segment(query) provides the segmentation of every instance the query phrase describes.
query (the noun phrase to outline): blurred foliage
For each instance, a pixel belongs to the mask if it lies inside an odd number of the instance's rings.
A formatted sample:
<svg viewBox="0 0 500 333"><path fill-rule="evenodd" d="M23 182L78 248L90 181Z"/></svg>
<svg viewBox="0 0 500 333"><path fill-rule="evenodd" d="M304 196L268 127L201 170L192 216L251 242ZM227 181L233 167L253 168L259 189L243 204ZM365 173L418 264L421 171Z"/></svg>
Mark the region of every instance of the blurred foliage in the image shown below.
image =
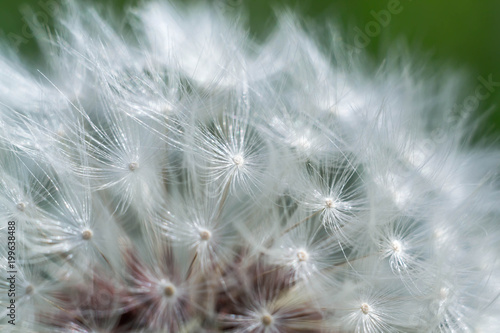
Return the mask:
<svg viewBox="0 0 500 333"><path fill-rule="evenodd" d="M377 63L383 61L387 46L392 41L401 38L407 40L411 50L416 50L416 54L430 54L433 61L466 70L471 74L470 94L473 94L479 76L486 78L491 75L494 82L500 82L500 40L497 36L500 31L500 1L494 0L450 0L446 1L426 0L399 0L402 12L392 16L389 24L381 29L381 34L371 38L370 43L366 49ZM256 37L262 36L273 27L274 19L274 9L288 7L307 20L317 22L335 22L349 33L353 33L354 28L364 29L367 23L374 20L373 13L386 9L390 2L398 0L312 0L308 1L290 0L211 0L222 2L223 7L248 9L251 32ZM44 11L44 3L61 0L2 0L0 14L0 38L11 40L16 36L26 36L26 22L23 18L24 6L30 6L35 13ZM494 109L489 116L488 126L500 134L500 86L490 97L481 102L478 110ZM20 48L21 55L36 62L37 46L33 38L25 38ZM118 11L129 5L135 5L140 0L95 1L104 7L111 3ZM178 2L193 2L188 0L178 0Z"/></svg>

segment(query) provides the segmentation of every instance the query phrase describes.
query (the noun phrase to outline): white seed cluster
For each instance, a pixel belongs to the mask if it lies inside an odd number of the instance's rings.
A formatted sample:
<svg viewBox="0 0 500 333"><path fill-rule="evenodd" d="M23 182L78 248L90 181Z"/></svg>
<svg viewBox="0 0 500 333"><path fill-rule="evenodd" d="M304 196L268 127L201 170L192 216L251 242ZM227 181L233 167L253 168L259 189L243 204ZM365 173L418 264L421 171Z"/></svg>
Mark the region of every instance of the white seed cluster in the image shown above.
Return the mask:
<svg viewBox="0 0 500 333"><path fill-rule="evenodd" d="M452 112L462 92L457 73L417 65L396 46L389 50L380 68L346 46L333 28L315 30L287 11L277 13L277 23L265 40L250 37L244 18L244 7L221 11L221 0L174 6L167 1L148 0L129 11L124 21L117 21L81 0L67 1L54 16L54 30L31 26L40 48L39 68L26 63L4 44L0 49L0 222L0 233L8 242L9 251L0 252L0 265L10 272L9 263L15 261L18 317L15 327L9 322L9 282L0 283L0 331L35 332L276 332L304 333L343 332L375 333L388 332L500 332L498 289L500 282L500 207L499 149L468 144L475 129Z"/></svg>

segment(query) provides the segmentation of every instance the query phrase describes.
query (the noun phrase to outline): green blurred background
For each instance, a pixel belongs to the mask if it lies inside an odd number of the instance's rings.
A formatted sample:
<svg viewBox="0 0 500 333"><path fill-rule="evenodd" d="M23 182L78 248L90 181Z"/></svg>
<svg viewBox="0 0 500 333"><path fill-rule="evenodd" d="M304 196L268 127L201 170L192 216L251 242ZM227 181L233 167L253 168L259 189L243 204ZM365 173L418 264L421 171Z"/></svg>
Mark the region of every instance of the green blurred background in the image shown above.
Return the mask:
<svg viewBox="0 0 500 333"><path fill-rule="evenodd" d="M370 39L370 44L365 48L376 62L382 62L390 41L404 37L416 55L429 54L432 62L444 65L451 65L458 69L467 71L470 75L469 92L464 94L464 98L471 94L479 83L478 76L486 78L491 75L493 81L500 82L500 0L400 0L401 13L392 16L389 24L381 29L381 33ZM273 9L285 6L300 14L305 19L317 22L334 22L353 35L355 26L363 30L368 22L375 21L371 11L378 12L387 8L390 3L398 0L272 0L214 0L220 1L229 8L248 8L251 31L256 37L263 36L273 26L274 20ZM22 11L23 5L28 5L36 12L44 9L43 3L61 0L2 0L0 10L0 38L10 40L18 36L24 38L23 31L25 27ZM489 109L487 126L496 137L500 132L500 86L490 96L482 101L477 110L478 115ZM36 42L31 38L25 38L19 48L21 55L29 60L34 60L37 56ZM139 2L135 0L99 1L101 5L111 4L118 12L128 5L133 5Z"/></svg>

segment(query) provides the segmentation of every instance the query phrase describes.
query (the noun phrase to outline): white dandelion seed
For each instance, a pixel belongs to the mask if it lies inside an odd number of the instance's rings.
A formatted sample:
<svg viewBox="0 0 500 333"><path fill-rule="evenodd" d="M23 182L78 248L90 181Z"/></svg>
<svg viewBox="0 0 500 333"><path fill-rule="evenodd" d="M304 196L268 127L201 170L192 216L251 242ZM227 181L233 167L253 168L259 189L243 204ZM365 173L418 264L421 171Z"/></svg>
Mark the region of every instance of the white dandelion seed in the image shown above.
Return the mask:
<svg viewBox="0 0 500 333"><path fill-rule="evenodd" d="M246 6L224 1L170 4L149 0L128 11L124 20L117 20L80 0L72 0L53 8L54 27L48 28L36 23L30 26L41 52L35 69L7 46L0 46L0 235L9 250L0 254L0 265L5 272L15 260L17 315L15 328L7 320L10 282L0 281L1 332L255 332L274 333L367 332L498 332L500 268L499 251L500 189L498 148L473 142L477 123L468 118L456 119L453 107L460 98L462 78L451 70L436 70L401 54L405 49L396 43L385 55L383 64L375 70L364 56L346 48L336 29L314 29L322 24L305 24L290 11L275 11L278 23L266 38L255 38L249 33Z"/></svg>

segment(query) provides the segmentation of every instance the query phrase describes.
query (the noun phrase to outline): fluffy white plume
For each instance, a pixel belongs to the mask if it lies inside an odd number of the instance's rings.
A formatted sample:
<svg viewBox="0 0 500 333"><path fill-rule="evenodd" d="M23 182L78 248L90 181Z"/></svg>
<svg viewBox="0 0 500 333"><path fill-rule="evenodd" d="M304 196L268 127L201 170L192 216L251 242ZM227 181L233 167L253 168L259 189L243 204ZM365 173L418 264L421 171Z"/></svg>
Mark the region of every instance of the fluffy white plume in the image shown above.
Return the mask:
<svg viewBox="0 0 500 333"><path fill-rule="evenodd" d="M499 330L500 297L500 210L499 151L465 144L473 131L447 112L459 97L456 74L442 71L437 75L399 57L397 46L377 71L367 69L366 60L336 44L332 30L330 46L316 42L315 35L289 13L278 14L278 25L264 42L253 41L238 16L207 5L177 8L167 3L152 0L130 11L123 30L93 9L70 0L58 15L54 32L33 28L47 66L42 70L26 66L4 47L0 59L0 234L10 249L2 248L0 263L3 272L15 270L15 283L3 278L0 284L0 330L26 332L360 332L491 332ZM17 309L14 328L8 307L14 298Z"/></svg>

